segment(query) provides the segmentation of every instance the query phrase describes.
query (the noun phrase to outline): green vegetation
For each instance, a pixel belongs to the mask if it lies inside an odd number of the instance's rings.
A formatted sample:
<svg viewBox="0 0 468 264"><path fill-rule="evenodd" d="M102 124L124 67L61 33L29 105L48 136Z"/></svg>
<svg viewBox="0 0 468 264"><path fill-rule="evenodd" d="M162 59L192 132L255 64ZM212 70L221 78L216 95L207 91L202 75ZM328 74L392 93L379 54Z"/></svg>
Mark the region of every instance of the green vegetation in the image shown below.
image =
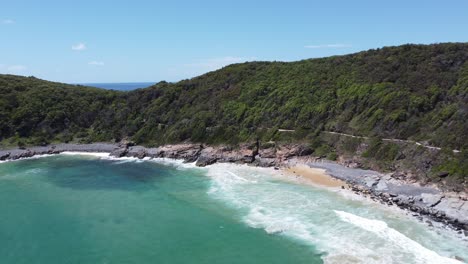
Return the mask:
<svg viewBox="0 0 468 264"><path fill-rule="evenodd" d="M455 149L468 149L468 117L468 43L449 43L430 45L406 45L366 51L355 54L287 63L283 62L254 62L231 65L195 78L174 83L161 82L151 87L128 92L120 92L49 82L30 77L0 75L0 139L4 145L13 144L24 145L63 141L86 142L119 140L127 136L140 144L155 145L188 141L197 142L234 144L259 139L263 142L274 141L311 141L323 131L334 131L376 138L394 138L424 141L431 145ZM384 160L394 159L399 147L393 144L377 143L362 155ZM314 147L316 153L335 158L334 150L327 145L318 145ZM357 147L357 143L350 142L346 148L352 149ZM278 129L290 129L296 132L279 132Z"/></svg>
<svg viewBox="0 0 468 264"><path fill-rule="evenodd" d="M378 138L373 138L370 142L369 148L362 154L363 157L368 158L372 158L378 160L386 161L390 161L394 160L397 156L399 152L399 147L398 145L394 143L384 142L380 139Z"/></svg>
<svg viewBox="0 0 468 264"><path fill-rule="evenodd" d="M452 176L448 179L457 183L463 182L468 176L468 149L463 149L459 154L453 155L449 149L443 149L441 154L443 157L443 162L439 165L434 168L433 173L436 175L444 174L445 173Z"/></svg>

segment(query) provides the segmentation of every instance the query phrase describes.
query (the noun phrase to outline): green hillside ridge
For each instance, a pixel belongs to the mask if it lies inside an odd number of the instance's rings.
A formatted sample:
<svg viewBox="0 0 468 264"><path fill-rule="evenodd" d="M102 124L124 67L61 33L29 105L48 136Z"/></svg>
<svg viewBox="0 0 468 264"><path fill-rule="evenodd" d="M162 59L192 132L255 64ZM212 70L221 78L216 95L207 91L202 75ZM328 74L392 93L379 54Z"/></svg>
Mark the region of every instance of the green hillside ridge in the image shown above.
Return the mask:
<svg viewBox="0 0 468 264"><path fill-rule="evenodd" d="M447 171L465 180L468 170L465 166L468 128L468 43L445 43L429 45L407 45L370 50L349 55L289 62L251 62L231 65L195 78L174 83L161 82L148 88L122 92L49 82L32 77L22 77L10 75L0 75L0 139L3 145L30 144L35 145L53 142L89 142L118 140L128 137L140 144L149 146L190 141L214 144L222 143L235 144L252 141L258 139L263 142L306 142L318 152L332 154L341 147L325 143L321 136L323 131L332 131L373 138L374 146L382 138L405 139L443 148L445 167L435 166L440 171ZM366 153L362 158L395 159L398 154L381 157ZM393 146L382 152L399 153ZM278 129L288 129L296 132L279 132ZM461 150L458 154L452 153L452 149Z"/></svg>

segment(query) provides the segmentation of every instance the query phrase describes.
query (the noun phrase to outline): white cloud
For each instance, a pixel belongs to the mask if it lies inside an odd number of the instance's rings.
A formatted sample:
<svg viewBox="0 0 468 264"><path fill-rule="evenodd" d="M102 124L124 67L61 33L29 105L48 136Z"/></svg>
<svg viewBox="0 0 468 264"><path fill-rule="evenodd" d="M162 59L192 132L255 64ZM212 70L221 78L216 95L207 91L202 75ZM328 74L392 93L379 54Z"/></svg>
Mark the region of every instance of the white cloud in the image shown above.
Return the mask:
<svg viewBox="0 0 468 264"><path fill-rule="evenodd" d="M353 46L346 44L325 44L323 45L309 45L303 46L306 48L313 49L330 48L348 48Z"/></svg>
<svg viewBox="0 0 468 264"><path fill-rule="evenodd" d="M256 60L256 58L254 57L237 57L228 56L224 57L214 58L202 60L194 63L186 64L184 66L192 68L197 68L201 70L207 70L209 71L219 69L225 66L236 63L240 63L250 61Z"/></svg>
<svg viewBox="0 0 468 264"><path fill-rule="evenodd" d="M10 19L6 19L2 21L2 24L13 24L16 22L14 20Z"/></svg>
<svg viewBox="0 0 468 264"><path fill-rule="evenodd" d="M104 62L100 61L91 61L87 64L91 65L98 66L104 66Z"/></svg>
<svg viewBox="0 0 468 264"><path fill-rule="evenodd" d="M72 47L72 50L78 51L82 51L87 49L86 44L84 43L78 43L74 45L72 45L71 49Z"/></svg>

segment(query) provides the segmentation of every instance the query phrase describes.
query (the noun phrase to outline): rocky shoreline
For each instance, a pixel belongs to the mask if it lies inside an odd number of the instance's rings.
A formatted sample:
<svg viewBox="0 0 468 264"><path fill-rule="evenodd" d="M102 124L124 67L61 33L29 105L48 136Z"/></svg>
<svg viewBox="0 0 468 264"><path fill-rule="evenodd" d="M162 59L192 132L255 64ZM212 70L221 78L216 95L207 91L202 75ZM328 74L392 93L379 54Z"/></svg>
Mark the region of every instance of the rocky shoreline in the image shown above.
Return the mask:
<svg viewBox="0 0 468 264"><path fill-rule="evenodd" d="M186 144L170 145L153 148L148 148L141 146L135 146L130 142L122 142L118 144L106 143L78 144L59 144L21 149L0 150L0 160L14 160L46 154L58 154L65 151L82 152L108 152L112 157L161 158L181 159L187 162L194 162L198 166L206 166L219 162L245 164L256 166L280 168L300 164L305 164L311 167L324 169L333 177L346 181L354 192L385 204L394 205L411 212L417 217L426 219L427 224L432 225L431 220L446 224L468 237L468 197L467 193L444 192L433 185L429 186L421 186L415 182L410 182L402 177L395 173L384 174L374 171L346 167L335 162L324 161L319 158L311 156L311 150L299 144L293 144L260 148L258 143L241 145L236 148L225 146L208 146L197 144Z"/></svg>

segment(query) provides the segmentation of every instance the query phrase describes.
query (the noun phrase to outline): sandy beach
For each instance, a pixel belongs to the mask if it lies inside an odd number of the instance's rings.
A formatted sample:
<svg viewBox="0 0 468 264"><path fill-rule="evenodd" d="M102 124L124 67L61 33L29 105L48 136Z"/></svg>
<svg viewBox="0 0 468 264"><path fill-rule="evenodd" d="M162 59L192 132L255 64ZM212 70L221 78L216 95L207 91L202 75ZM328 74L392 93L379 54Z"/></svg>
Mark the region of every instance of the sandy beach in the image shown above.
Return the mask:
<svg viewBox="0 0 468 264"><path fill-rule="evenodd" d="M304 164L300 164L284 169L286 173L294 177L299 177L306 180L309 183L316 185L327 187L336 187L347 186L347 184L343 181L335 178L327 174L325 169L312 168Z"/></svg>

